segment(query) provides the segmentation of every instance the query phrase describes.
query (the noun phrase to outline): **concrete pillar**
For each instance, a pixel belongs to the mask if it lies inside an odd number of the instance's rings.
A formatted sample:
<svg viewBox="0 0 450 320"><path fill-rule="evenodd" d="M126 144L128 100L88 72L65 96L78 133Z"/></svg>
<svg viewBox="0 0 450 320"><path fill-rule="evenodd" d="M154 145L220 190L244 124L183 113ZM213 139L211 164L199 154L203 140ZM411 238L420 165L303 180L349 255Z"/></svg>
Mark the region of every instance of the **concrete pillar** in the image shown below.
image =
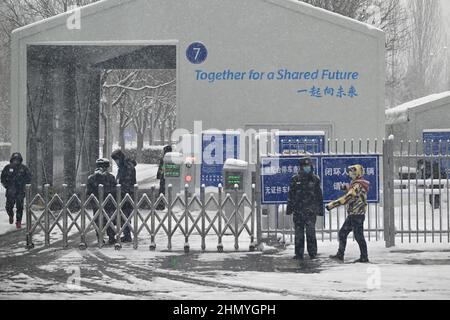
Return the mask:
<svg viewBox="0 0 450 320"><path fill-rule="evenodd" d="M63 117L62 122L63 142L64 176L64 181L68 186L69 193L73 193L75 189L76 179L76 145L77 141L76 136L76 101L75 97L76 89L76 83L75 79L76 69L73 61L68 61L63 70Z"/></svg>

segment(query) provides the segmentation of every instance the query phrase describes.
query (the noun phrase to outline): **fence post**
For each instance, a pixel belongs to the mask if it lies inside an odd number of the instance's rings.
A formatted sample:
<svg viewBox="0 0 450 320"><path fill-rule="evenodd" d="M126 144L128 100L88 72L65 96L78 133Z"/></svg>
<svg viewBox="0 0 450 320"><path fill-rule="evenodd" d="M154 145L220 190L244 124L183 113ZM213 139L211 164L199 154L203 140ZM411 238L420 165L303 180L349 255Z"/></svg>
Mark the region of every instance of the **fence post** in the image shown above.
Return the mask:
<svg viewBox="0 0 450 320"><path fill-rule="evenodd" d="M256 229L257 239L256 246L260 246L262 243L262 219L261 196L262 198L261 191L261 167L260 142L260 138L258 135L256 138L257 150L256 173L255 197L256 205Z"/></svg>
<svg viewBox="0 0 450 320"><path fill-rule="evenodd" d="M206 199L205 190L206 186L204 184L201 186L200 195L200 200L202 208L201 210L202 228L202 237L201 246L203 253L206 249Z"/></svg>
<svg viewBox="0 0 450 320"><path fill-rule="evenodd" d="M122 191L121 186L119 183L116 188L116 195L117 209L116 222L116 239L115 250L118 251L122 249L121 239L122 219L122 215L121 217L122 212L121 208L122 196Z"/></svg>
<svg viewBox="0 0 450 320"><path fill-rule="evenodd" d="M168 187L168 200L167 198L168 206L168 211L167 215L168 223L168 250L171 251L172 249L172 195L173 187L171 183Z"/></svg>
<svg viewBox="0 0 450 320"><path fill-rule="evenodd" d="M384 236L387 249L395 246L395 217L394 194L394 136L390 136L387 140L384 141L383 148L383 182L384 204Z"/></svg>
<svg viewBox="0 0 450 320"><path fill-rule="evenodd" d="M98 199L99 205L98 210L99 214L97 219L98 223L97 227L98 229L98 247L101 249L104 245L104 236L103 232L104 226L104 206L103 208L104 200L104 187L102 184L98 186L98 193L99 195L97 201ZM108 216L108 220L111 220ZM94 215L95 217L95 213L94 211ZM93 222L96 223L96 221Z"/></svg>
<svg viewBox="0 0 450 320"><path fill-rule="evenodd" d="M151 218L150 216L151 222L151 243L149 247L150 251L154 251L156 250L155 233L155 212L156 208L155 201L156 203L155 194L155 190L156 190L155 186L152 186L151 191Z"/></svg>
<svg viewBox="0 0 450 320"><path fill-rule="evenodd" d="M189 203L189 184L188 186L186 183L184 192L185 210L184 214L185 224L185 238L184 251L186 254L189 253L190 249L189 238L189 221L188 217Z"/></svg>
<svg viewBox="0 0 450 320"><path fill-rule="evenodd" d="M27 185L26 186L26 225L27 232L26 239L26 247L29 251L30 250L34 248L34 245L32 241L32 236L31 231L32 227L31 206L31 185L29 184Z"/></svg>
<svg viewBox="0 0 450 320"><path fill-rule="evenodd" d="M81 237L79 247L80 250L85 250L87 249L86 236L86 195L87 187L84 183L81 186L81 227L80 225L81 231Z"/></svg>
<svg viewBox="0 0 450 320"><path fill-rule="evenodd" d="M134 244L133 247L135 250L138 249L138 206L139 202L138 193L138 187L137 183L134 187L134 197L133 201L134 203L133 209L134 207L133 216L133 224L134 222L133 229L133 240Z"/></svg>
<svg viewBox="0 0 450 320"><path fill-rule="evenodd" d="M238 195L239 185L236 184L234 187L234 199L235 203L234 216L234 223L235 243L235 250L238 251L239 249L239 218L238 220L239 212L239 200Z"/></svg>
<svg viewBox="0 0 450 320"><path fill-rule="evenodd" d="M46 247L50 246L50 228L49 213L50 215L49 208L49 184L45 184L44 187L44 203L45 207L44 212L44 225L45 241L45 245Z"/></svg>
<svg viewBox="0 0 450 320"><path fill-rule="evenodd" d="M222 208L223 188L222 184L219 184L218 193L218 216L218 244L217 249L219 253L223 253L224 249L224 247L222 241L222 214L223 216Z"/></svg>
<svg viewBox="0 0 450 320"><path fill-rule="evenodd" d="M63 235L63 248L67 250L68 244L68 197L69 189L67 184L63 184L63 216L62 214L63 222L63 231L62 229Z"/></svg>
<svg viewBox="0 0 450 320"><path fill-rule="evenodd" d="M256 242L255 244L255 213L256 193L256 189L255 184L252 184L252 188L251 207L251 240L250 249L249 247L250 252L254 252L256 250L257 244Z"/></svg>

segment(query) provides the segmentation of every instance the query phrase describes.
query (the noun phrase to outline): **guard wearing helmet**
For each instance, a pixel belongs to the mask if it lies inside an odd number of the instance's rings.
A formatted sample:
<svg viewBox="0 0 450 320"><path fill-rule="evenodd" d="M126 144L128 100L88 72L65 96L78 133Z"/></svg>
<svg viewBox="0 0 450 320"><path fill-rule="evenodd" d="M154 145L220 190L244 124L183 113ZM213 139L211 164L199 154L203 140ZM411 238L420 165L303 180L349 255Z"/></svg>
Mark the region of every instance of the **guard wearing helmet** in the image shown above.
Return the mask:
<svg viewBox="0 0 450 320"><path fill-rule="evenodd" d="M108 170L110 167L110 161L107 159L98 159L96 162L96 168L95 173L88 178L87 189L87 196L94 195L98 200L99 194L99 186L103 184L104 190L104 200L110 195L115 196L116 182L115 178ZM109 217L112 217L115 211L115 206L110 200L105 204L104 209L106 213ZM109 244L115 244L115 232L111 224L107 229L107 234L109 238ZM99 219L96 219L97 226L99 226ZM94 216L97 209L96 207L94 210ZM97 238L99 237L99 233L97 232ZM107 225L104 222L103 226Z"/></svg>
<svg viewBox="0 0 450 320"><path fill-rule="evenodd" d="M9 223L14 224L14 206L16 206L16 228L21 230L25 193L25 186L31 183L32 176L30 171L27 166L23 165L23 156L19 153L14 153L10 159L10 164L4 167L1 174L1 183L6 190L6 211L9 217Z"/></svg>
<svg viewBox="0 0 450 320"><path fill-rule="evenodd" d="M346 194L338 200L332 202L326 206L326 210L330 211L337 207L345 205L348 215L346 220L339 233L339 249L337 254L330 258L340 261L344 261L347 239L349 233L353 231L356 240L359 246L361 254L360 259L356 260L355 263L369 263L367 245L364 235L364 224L367 207L367 195L369 191L370 183L364 179L363 175L364 169L361 165L355 165L348 168L349 174L352 180L351 184L345 188Z"/></svg>
<svg viewBox="0 0 450 320"><path fill-rule="evenodd" d="M295 226L295 259L299 260L303 260L305 243L305 234L306 232L307 250L311 259L315 259L317 255L317 251L316 226L317 216L323 216L324 212L323 203L323 196L320 178L314 174L313 162L310 158L306 157L300 160L299 171L292 179L289 192L287 210L287 215L293 215Z"/></svg>

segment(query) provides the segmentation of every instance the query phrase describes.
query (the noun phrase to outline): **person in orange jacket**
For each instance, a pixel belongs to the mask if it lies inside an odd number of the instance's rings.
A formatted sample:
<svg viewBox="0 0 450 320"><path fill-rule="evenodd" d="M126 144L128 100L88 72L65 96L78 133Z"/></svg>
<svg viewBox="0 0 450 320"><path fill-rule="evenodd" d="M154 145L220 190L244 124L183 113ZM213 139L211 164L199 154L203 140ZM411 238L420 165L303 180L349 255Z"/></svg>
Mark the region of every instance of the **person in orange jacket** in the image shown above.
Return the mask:
<svg viewBox="0 0 450 320"><path fill-rule="evenodd" d="M360 165L355 165L348 168L349 170L349 174L352 180L351 184L346 189L346 194L337 200L332 202L326 206L326 210L330 211L340 206L346 206L348 216L341 229L339 232L339 248L338 253L330 258L340 261L344 261L344 257L345 253L348 235L353 231L356 240L359 246L361 254L360 259L356 260L355 263L369 263L367 244L364 235L364 222L368 204L367 201L367 195L371 184L363 178L364 168Z"/></svg>

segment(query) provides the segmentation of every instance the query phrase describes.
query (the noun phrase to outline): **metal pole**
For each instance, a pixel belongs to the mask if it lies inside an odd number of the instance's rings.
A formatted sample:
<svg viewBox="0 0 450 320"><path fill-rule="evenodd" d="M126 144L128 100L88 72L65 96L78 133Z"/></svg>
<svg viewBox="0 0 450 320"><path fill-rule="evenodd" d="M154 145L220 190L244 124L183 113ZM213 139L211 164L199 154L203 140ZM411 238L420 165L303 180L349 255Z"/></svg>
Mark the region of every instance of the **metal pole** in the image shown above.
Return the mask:
<svg viewBox="0 0 450 320"><path fill-rule="evenodd" d="M122 185L118 184L116 190L116 199L117 205L116 214L117 212L116 221L116 239L115 250L119 251L122 247L121 240L120 234L121 236L122 222L122 209L121 211L122 193L121 186Z"/></svg>
<svg viewBox="0 0 450 320"><path fill-rule="evenodd" d="M151 189L151 235L151 243L149 248L151 252L156 250L155 233L155 213L156 207L155 203L156 201L155 196L156 188L153 186Z"/></svg>
<svg viewBox="0 0 450 320"><path fill-rule="evenodd" d="M395 214L394 201L394 163L393 150L394 138L392 135L388 140L384 141L383 149L384 165L384 177L383 181L384 185L383 189L384 191L384 231L386 246L388 248L395 246L395 223L394 218Z"/></svg>
<svg viewBox="0 0 450 320"><path fill-rule="evenodd" d="M261 170L260 139L258 136L256 140L257 146L257 151L256 174L255 196L256 204L256 224L257 242L257 246L258 246L263 243L262 242L262 218L261 197L262 197L261 190Z"/></svg>
<svg viewBox="0 0 450 320"><path fill-rule="evenodd" d="M168 250L171 251L172 249L172 196L173 186L170 184L168 187Z"/></svg>
<svg viewBox="0 0 450 320"><path fill-rule="evenodd" d="M218 221L218 244L217 248L219 253L221 253L225 250L224 249L222 241L222 231L223 233L222 226L222 217L223 213L222 210L223 192L223 188L222 184L219 184L218 195L218 216L219 214Z"/></svg>
<svg viewBox="0 0 450 320"><path fill-rule="evenodd" d="M80 212L81 220L81 231L80 229L81 237L79 247L80 250L84 250L87 248L86 237L86 195L87 187L84 183L82 186L81 184L81 214Z"/></svg>
<svg viewBox="0 0 450 320"><path fill-rule="evenodd" d="M185 209L184 213L185 225L185 240L184 251L187 255L188 254L190 250L189 237L189 219L188 215L189 205L189 185L186 184L185 187L184 193Z"/></svg>
<svg viewBox="0 0 450 320"><path fill-rule="evenodd" d="M50 246L50 232L49 209L49 184L45 184L47 185L44 185L44 201L45 205L44 214L44 223L45 241L45 245L46 247Z"/></svg>
<svg viewBox="0 0 450 320"><path fill-rule="evenodd" d="M31 185L29 184L27 185L26 186L26 223L27 223L26 227L27 231L26 240L26 247L29 251L30 250L34 248L34 245L32 241L32 235L31 231L32 227L31 206Z"/></svg>
<svg viewBox="0 0 450 320"><path fill-rule="evenodd" d="M103 232L104 226L103 228L104 223L102 222L104 222L103 217L104 219L104 206L103 208L104 202L104 187L103 185L99 185L98 190L99 197L98 198L99 205L98 212L98 227L97 225L98 231L98 248L102 248L104 244L104 237ZM95 217L95 212L94 215Z"/></svg>
<svg viewBox="0 0 450 320"><path fill-rule="evenodd" d="M252 202L251 211L251 237L250 252L254 252L256 249L257 245L255 242L255 214L256 194L256 188L254 183L252 186L252 193L251 204Z"/></svg>
<svg viewBox="0 0 450 320"><path fill-rule="evenodd" d="M138 222L138 206L139 202L138 193L139 189L138 184L134 185L134 190L133 209L133 224L134 222L133 229L133 247L135 250L138 249Z"/></svg>
<svg viewBox="0 0 450 320"><path fill-rule="evenodd" d="M238 192L239 186L236 184L234 187L234 199L235 203L234 218L234 223L235 243L235 249L236 251L239 250L239 222L238 218L239 212L239 203Z"/></svg>
<svg viewBox="0 0 450 320"><path fill-rule="evenodd" d="M201 246L203 253L206 249L206 201L205 190L206 186L202 184L200 192L201 212L202 227L201 242Z"/></svg>
<svg viewBox="0 0 450 320"><path fill-rule="evenodd" d="M68 198L68 186L67 184L63 184L63 201L64 205L63 210L63 247L65 250L68 246L68 202L67 204Z"/></svg>

